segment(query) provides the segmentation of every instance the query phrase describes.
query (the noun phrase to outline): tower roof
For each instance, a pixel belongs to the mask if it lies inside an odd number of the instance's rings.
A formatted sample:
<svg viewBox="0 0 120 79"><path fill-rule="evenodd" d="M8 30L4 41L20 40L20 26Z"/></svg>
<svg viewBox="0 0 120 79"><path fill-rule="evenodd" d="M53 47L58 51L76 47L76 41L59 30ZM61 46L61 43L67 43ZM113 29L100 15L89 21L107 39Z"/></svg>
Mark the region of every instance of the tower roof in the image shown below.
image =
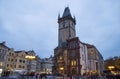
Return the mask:
<svg viewBox="0 0 120 79"><path fill-rule="evenodd" d="M69 7L66 7L65 9L62 17L70 16L71 18L71 15Z"/></svg>

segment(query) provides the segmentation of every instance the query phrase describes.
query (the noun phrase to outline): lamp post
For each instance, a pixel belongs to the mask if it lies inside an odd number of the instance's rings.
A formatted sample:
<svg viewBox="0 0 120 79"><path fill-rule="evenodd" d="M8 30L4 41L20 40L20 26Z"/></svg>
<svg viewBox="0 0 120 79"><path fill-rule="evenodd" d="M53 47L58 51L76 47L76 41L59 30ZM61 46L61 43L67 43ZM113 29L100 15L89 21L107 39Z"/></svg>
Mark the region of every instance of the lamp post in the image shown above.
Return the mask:
<svg viewBox="0 0 120 79"><path fill-rule="evenodd" d="M31 60L34 60L36 57L32 55L27 55L24 57L28 60L29 64L27 64L27 71L29 72L31 68Z"/></svg>

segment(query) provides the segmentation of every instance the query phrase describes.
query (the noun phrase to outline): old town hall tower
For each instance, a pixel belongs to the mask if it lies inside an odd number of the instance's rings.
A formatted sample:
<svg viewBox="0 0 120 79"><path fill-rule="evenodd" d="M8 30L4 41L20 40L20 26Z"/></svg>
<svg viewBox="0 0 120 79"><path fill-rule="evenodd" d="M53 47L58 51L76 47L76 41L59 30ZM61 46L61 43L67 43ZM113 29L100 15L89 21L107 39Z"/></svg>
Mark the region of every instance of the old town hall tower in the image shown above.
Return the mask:
<svg viewBox="0 0 120 79"><path fill-rule="evenodd" d="M69 7L66 7L64 11L62 16L60 18L60 13L58 16L58 28L59 26L58 31L58 45L54 50L54 63L53 70L53 74L57 75L61 74L64 75L62 74L67 74L68 72L68 59L67 54L68 56L67 52L68 54L67 48L67 44L68 46L67 41L68 40L76 37L76 31L75 27L76 23L75 17L71 17L73 16L71 15Z"/></svg>
<svg viewBox="0 0 120 79"><path fill-rule="evenodd" d="M74 18L72 17L70 12L69 7L66 7L62 16L61 18L59 14L58 19L59 29L58 33L59 31L58 35L59 33L58 38L58 42L59 40L58 45L60 47L66 47L66 40L72 38L76 37L76 32L75 27L76 23L75 16Z"/></svg>

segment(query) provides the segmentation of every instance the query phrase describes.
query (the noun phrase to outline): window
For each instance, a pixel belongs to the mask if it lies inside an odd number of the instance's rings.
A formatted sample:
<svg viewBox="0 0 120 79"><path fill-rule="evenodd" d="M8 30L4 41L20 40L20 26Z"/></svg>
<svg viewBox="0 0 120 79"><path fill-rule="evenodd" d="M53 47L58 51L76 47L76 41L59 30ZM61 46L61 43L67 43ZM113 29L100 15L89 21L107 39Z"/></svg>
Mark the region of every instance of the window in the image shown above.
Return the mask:
<svg viewBox="0 0 120 79"><path fill-rule="evenodd" d="M76 66L76 60L72 60L71 63L72 66Z"/></svg>
<svg viewBox="0 0 120 79"><path fill-rule="evenodd" d="M82 55L82 60L84 60L84 55Z"/></svg>
<svg viewBox="0 0 120 79"><path fill-rule="evenodd" d="M9 67L9 64L7 64L7 67Z"/></svg>
<svg viewBox="0 0 120 79"><path fill-rule="evenodd" d="M22 62L22 60L19 60L19 62Z"/></svg>
<svg viewBox="0 0 120 79"><path fill-rule="evenodd" d="M11 62L13 62L13 59L11 59Z"/></svg>
<svg viewBox="0 0 120 79"><path fill-rule="evenodd" d="M70 48L75 48L75 44L77 44L75 42L71 42L70 44Z"/></svg>
<svg viewBox="0 0 120 79"><path fill-rule="evenodd" d="M4 63L0 62L0 66L4 65L2 64Z"/></svg>
<svg viewBox="0 0 120 79"><path fill-rule="evenodd" d="M8 54L11 55L11 53Z"/></svg>
<svg viewBox="0 0 120 79"><path fill-rule="evenodd" d="M76 54L73 50L71 53L71 57L75 57L76 55Z"/></svg>
<svg viewBox="0 0 120 79"><path fill-rule="evenodd" d="M21 68L21 65L19 65L19 68Z"/></svg>
<svg viewBox="0 0 120 79"><path fill-rule="evenodd" d="M14 56L13 52L12 55L13 56Z"/></svg>
<svg viewBox="0 0 120 79"><path fill-rule="evenodd" d="M14 65L14 68L16 68L16 65Z"/></svg>
<svg viewBox="0 0 120 79"><path fill-rule="evenodd" d="M25 63L25 60L23 60L23 63Z"/></svg>
<svg viewBox="0 0 120 79"><path fill-rule="evenodd" d="M4 53L4 50L2 50L2 53Z"/></svg>
<svg viewBox="0 0 120 79"><path fill-rule="evenodd" d="M82 48L82 53L83 51L83 46Z"/></svg>
<svg viewBox="0 0 120 79"><path fill-rule="evenodd" d="M2 59L4 59L4 56L2 56Z"/></svg>
<svg viewBox="0 0 120 79"><path fill-rule="evenodd" d="M10 58L8 58L8 61L10 61Z"/></svg>
<svg viewBox="0 0 120 79"><path fill-rule="evenodd" d="M15 55L18 56L18 54Z"/></svg>

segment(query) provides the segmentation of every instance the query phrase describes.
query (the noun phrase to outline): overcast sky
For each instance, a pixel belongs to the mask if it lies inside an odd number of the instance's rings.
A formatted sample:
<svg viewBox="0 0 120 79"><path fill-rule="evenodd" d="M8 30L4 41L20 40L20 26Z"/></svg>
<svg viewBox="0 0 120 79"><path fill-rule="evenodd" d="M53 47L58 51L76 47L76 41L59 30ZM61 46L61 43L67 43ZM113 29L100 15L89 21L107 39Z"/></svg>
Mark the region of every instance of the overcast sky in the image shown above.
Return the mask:
<svg viewBox="0 0 120 79"><path fill-rule="evenodd" d="M76 17L76 25L77 35L80 39L83 42L95 45L105 59L112 56L120 56L120 0L0 0L0 42L6 41L6 45L11 48L14 48L14 50L26 50L26 51L30 50L34 50L41 58L46 57L48 57L54 53L53 49L58 45L58 25L57 21L58 13L62 16L64 10L66 6L69 6L72 15Z"/></svg>

